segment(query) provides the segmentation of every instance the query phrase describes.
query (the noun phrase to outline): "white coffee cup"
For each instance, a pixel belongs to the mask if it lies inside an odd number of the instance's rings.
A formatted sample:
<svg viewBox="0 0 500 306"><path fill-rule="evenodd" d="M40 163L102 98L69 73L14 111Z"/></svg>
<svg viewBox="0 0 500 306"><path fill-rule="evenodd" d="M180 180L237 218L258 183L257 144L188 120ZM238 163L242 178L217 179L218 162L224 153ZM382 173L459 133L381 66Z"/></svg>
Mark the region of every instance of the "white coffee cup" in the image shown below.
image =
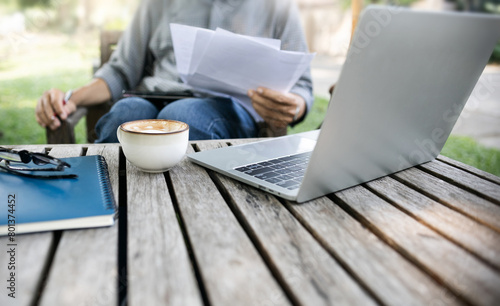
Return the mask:
<svg viewBox="0 0 500 306"><path fill-rule="evenodd" d="M187 150L189 135L189 127L187 123L173 120L151 119L126 122L117 129L117 136L127 160L136 166L142 171L156 173L167 171L181 161L185 155Z"/></svg>

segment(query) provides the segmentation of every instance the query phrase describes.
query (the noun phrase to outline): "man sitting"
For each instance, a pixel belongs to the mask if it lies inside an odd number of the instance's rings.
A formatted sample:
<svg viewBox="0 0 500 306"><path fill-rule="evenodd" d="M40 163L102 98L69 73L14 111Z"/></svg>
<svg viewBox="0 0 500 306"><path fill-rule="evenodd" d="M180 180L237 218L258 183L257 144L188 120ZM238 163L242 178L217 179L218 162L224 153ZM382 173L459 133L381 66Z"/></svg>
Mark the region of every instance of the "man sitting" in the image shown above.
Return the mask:
<svg viewBox="0 0 500 306"><path fill-rule="evenodd" d="M177 100L160 109L145 99L136 97L120 99L123 91L132 89L145 92L163 92L180 91L189 89L180 79L176 68L169 23L177 23L211 29L222 28L239 34L280 39L284 50L307 52L307 47L300 22L298 9L293 0L149 0L141 2L132 22L123 35L115 51L109 61L96 72L92 81L86 85L72 91L68 101L63 102L65 93L57 89L48 90L40 98L36 107L36 119L41 126L56 130L61 124L60 119L65 120L77 107L99 104L109 100L117 101L108 113L99 120L96 127L97 142L117 142L116 131L119 125L128 121L143 119L170 119L186 122L190 127L190 140L258 137L258 123L265 121L270 127L281 128L301 121L313 104L312 85L309 68L288 93L281 93L265 87L249 88L248 93L256 114L252 114L243 108L238 99L206 96Z"/></svg>

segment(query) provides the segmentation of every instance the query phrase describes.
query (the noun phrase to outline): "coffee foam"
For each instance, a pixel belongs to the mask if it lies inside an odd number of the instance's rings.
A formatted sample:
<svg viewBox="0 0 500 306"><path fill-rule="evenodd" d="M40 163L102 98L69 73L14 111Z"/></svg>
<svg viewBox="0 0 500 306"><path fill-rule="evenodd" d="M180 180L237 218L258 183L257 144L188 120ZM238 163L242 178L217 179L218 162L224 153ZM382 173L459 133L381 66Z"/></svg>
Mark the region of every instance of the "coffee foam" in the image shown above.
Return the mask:
<svg viewBox="0 0 500 306"><path fill-rule="evenodd" d="M127 132L140 133L155 134L159 134L174 133L183 131L188 129L188 125L183 122L171 120L153 119L147 120L141 120L128 122L121 125L121 129Z"/></svg>

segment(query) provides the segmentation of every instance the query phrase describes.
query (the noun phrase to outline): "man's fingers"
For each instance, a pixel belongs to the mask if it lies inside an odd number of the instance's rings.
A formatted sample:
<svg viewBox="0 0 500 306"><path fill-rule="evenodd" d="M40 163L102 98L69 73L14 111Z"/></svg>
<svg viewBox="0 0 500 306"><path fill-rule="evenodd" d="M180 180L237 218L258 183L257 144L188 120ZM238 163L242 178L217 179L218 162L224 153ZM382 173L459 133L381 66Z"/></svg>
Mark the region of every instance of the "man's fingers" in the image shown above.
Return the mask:
<svg viewBox="0 0 500 306"><path fill-rule="evenodd" d="M282 114L282 113L272 109L270 109L258 103L253 103L253 106L257 113L269 124L276 127L281 128L285 127L290 123L292 119L288 116Z"/></svg>
<svg viewBox="0 0 500 306"><path fill-rule="evenodd" d="M278 104L282 104L287 106L294 105L294 103L293 98L289 97L289 96L277 91L262 87L259 87L256 91L259 95Z"/></svg>
<svg viewBox="0 0 500 306"><path fill-rule="evenodd" d="M273 102L267 99L257 95L252 98L252 100L253 106L256 111L263 119L272 118L282 117L283 115L282 111L276 107L275 106Z"/></svg>
<svg viewBox="0 0 500 306"><path fill-rule="evenodd" d="M56 116L53 121L52 119L51 125L50 123L49 127L51 130L55 130L61 126L61 122Z"/></svg>
<svg viewBox="0 0 500 306"><path fill-rule="evenodd" d="M64 94L61 90L55 89L51 89L51 90L44 92L39 100L35 109L35 113L37 122L43 127L48 127L54 130L61 126L61 120L65 120L69 114L76 109L75 103L70 103L66 106L63 102L64 98Z"/></svg>
<svg viewBox="0 0 500 306"><path fill-rule="evenodd" d="M256 111L264 120L266 122L270 125L273 126L280 128L286 127L289 123L289 119L285 117L281 114L277 112L268 109L256 104L253 104Z"/></svg>
<svg viewBox="0 0 500 306"><path fill-rule="evenodd" d="M65 102L67 103L63 105L63 106L66 116L65 120L67 118L68 114L70 114L76 111L77 107L74 102L73 102L70 100Z"/></svg>
<svg viewBox="0 0 500 306"><path fill-rule="evenodd" d="M274 113L280 113L287 117L293 118L296 110L297 105L292 96L280 93L269 89L264 89L260 88L256 91L249 91L249 96L251 97L253 104L259 104L264 110L264 108Z"/></svg>
<svg viewBox="0 0 500 306"><path fill-rule="evenodd" d="M51 89L49 92L51 105L55 112L55 114L59 116L63 120L67 118L67 114L64 108L63 99L64 101L64 94L61 90Z"/></svg>
<svg viewBox="0 0 500 306"><path fill-rule="evenodd" d="M51 99L53 95L49 92L45 92L39 100L36 109L36 117L39 124L43 127L50 127L51 129L55 129L61 125L60 121L56 116L56 112L53 106L52 100Z"/></svg>
<svg viewBox="0 0 500 306"><path fill-rule="evenodd" d="M44 94L41 100L41 114L43 121L45 124L45 126L49 126L52 122L53 121L55 116L55 112L50 102L50 96L48 93Z"/></svg>
<svg viewBox="0 0 500 306"><path fill-rule="evenodd" d="M303 98L293 93L282 93L266 88L260 87L256 90L248 90L248 96L252 99L252 104L256 112L269 124L276 127L281 128L285 127L303 116L306 106Z"/></svg>
<svg viewBox="0 0 500 306"><path fill-rule="evenodd" d="M43 127L46 127L45 118L42 108L41 104L42 104L41 100L43 99L41 98L40 98L36 106L35 111L35 116L38 123L40 125Z"/></svg>
<svg viewBox="0 0 500 306"><path fill-rule="evenodd" d="M47 124L50 124L55 118L55 114L56 116L55 110L52 105L51 99L51 95L48 93L44 98L42 101L42 107L44 114L47 119Z"/></svg>
<svg viewBox="0 0 500 306"><path fill-rule="evenodd" d="M270 110L274 110L273 107L273 106L268 99L252 90L250 90L248 94L250 97L253 103L254 104L258 105L261 108Z"/></svg>
<svg viewBox="0 0 500 306"><path fill-rule="evenodd" d="M282 128L285 127L292 122L296 112L297 105L288 101L289 97L271 90L265 90L263 91L260 90L256 91L249 91L248 94L252 100L253 106L257 113L269 124L278 128ZM276 101L269 98L272 97L280 101Z"/></svg>

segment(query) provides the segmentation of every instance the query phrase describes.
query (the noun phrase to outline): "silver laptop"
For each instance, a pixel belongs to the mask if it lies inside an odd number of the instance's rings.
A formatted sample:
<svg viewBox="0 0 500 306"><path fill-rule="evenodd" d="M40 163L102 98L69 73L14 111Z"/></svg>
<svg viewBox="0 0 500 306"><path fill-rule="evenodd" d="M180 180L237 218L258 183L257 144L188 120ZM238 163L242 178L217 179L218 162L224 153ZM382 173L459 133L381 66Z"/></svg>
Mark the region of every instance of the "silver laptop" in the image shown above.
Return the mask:
<svg viewBox="0 0 500 306"><path fill-rule="evenodd" d="M500 16L481 14L421 11L370 5L362 13L343 67L328 108L321 130L286 136L243 145L233 146L189 154L188 158L194 162L289 200L303 202L384 176L434 159L440 152L500 37Z"/></svg>

